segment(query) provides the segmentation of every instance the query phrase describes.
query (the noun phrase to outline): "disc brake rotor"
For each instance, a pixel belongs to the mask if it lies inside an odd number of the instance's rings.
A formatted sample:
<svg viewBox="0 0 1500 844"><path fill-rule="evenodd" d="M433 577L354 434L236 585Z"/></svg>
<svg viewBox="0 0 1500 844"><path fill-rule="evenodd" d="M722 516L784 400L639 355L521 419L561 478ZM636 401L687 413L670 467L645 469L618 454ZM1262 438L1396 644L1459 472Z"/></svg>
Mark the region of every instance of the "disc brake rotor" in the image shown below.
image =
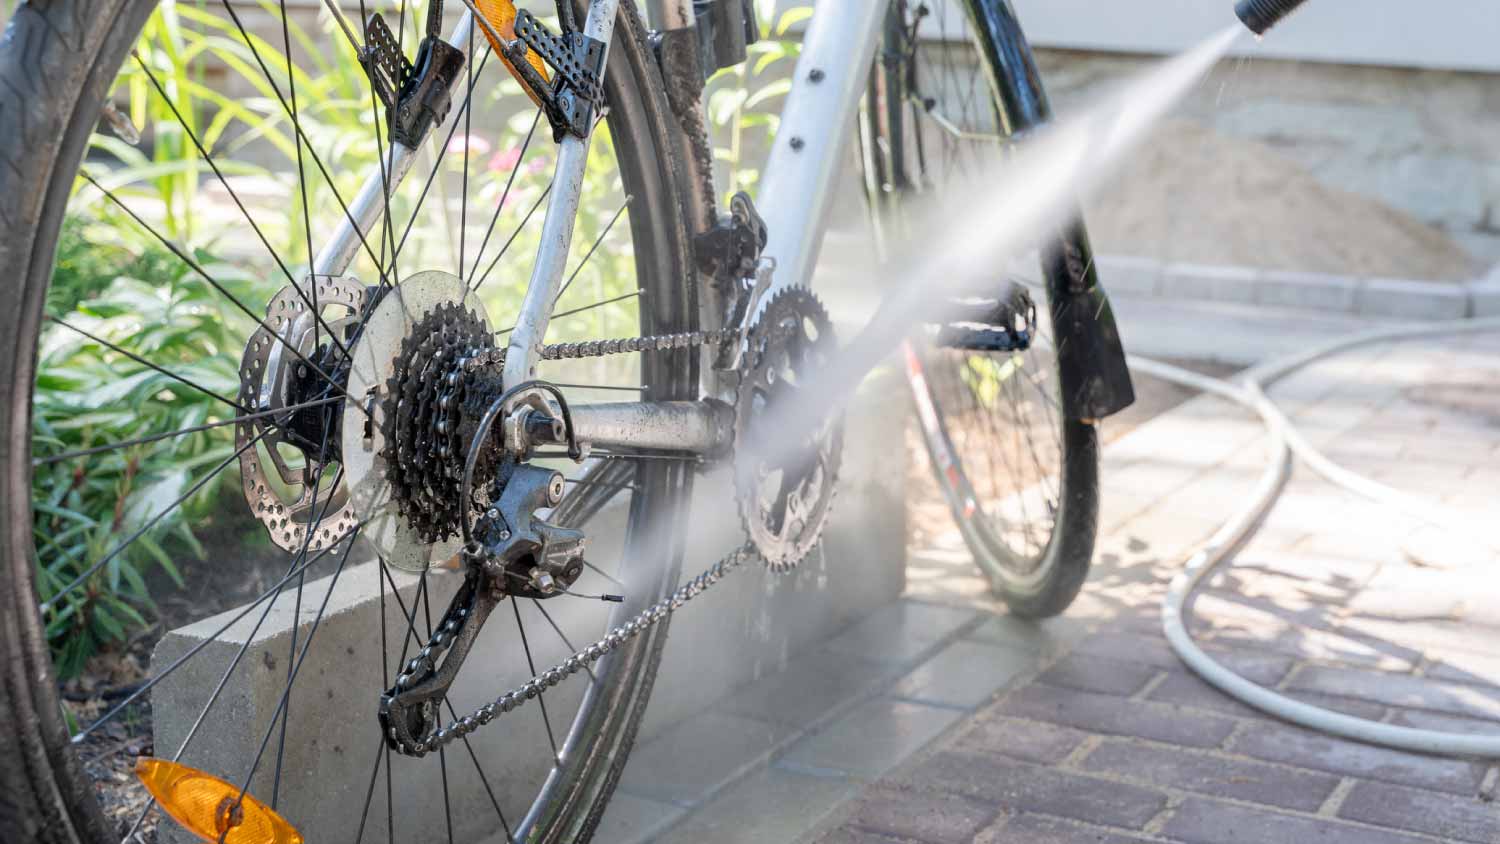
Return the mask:
<svg viewBox="0 0 1500 844"><path fill-rule="evenodd" d="M322 375L312 371L306 361L315 361L324 373L335 374L348 365L337 346L347 347L366 303L367 289L354 278L317 277L316 296L305 281L303 291L287 285L269 301L264 325L251 334L240 366L240 404L257 411L285 410L281 413L236 424L236 444L240 451L242 489L252 513L267 527L271 540L282 549L319 551L331 545L356 523L344 483L337 483L340 434L335 428L342 409L338 401L322 401L336 396ZM317 302L323 319L317 320L307 302ZM327 335L331 328L340 341L336 346Z"/></svg>

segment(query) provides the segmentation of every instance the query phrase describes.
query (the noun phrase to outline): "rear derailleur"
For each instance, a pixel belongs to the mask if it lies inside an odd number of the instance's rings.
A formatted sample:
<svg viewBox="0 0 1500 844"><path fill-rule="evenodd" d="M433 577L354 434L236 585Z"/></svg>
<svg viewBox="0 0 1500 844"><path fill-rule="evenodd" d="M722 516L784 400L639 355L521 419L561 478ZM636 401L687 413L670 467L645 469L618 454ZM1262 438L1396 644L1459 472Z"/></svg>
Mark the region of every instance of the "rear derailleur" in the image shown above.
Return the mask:
<svg viewBox="0 0 1500 844"><path fill-rule="evenodd" d="M399 752L423 755L425 741L437 727L440 707L490 613L507 597L546 599L566 594L583 572L586 541L582 531L550 523L537 514L562 502L565 482L561 473L505 457L490 488L492 504L474 523L469 542L460 555L466 578L421 652L402 667L393 687L382 695L379 712L383 733L388 744Z"/></svg>

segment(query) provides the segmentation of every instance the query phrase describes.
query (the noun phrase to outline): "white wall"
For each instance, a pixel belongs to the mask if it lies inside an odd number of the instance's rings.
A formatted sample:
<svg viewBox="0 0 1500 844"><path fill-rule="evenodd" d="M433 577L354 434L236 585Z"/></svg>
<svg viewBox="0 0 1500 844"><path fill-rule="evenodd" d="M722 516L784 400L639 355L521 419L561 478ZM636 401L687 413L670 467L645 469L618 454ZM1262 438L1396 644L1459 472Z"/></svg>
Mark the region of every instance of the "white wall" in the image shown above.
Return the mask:
<svg viewBox="0 0 1500 844"><path fill-rule="evenodd" d="M1241 54L1342 63L1491 71L1500 71L1500 3L1495 0L1311 0L1258 43L1248 38L1240 46ZM1011 0L1033 45L1107 51L1164 53L1182 51L1235 20L1231 0Z"/></svg>

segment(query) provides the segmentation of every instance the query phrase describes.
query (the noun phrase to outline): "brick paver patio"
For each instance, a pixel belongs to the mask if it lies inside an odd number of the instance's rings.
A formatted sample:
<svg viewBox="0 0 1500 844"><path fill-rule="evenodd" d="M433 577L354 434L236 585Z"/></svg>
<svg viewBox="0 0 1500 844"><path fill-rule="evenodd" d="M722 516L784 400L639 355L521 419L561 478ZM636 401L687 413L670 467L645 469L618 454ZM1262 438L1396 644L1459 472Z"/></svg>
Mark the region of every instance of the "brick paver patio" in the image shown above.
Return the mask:
<svg viewBox="0 0 1500 844"><path fill-rule="evenodd" d="M1500 843L1500 764L1391 751L1317 735L1240 706L1185 671L1159 632L1159 600L1184 558L1248 497L1266 457L1260 424L1226 401L1201 396L1119 438L1106 448L1103 532L1094 575L1072 612L1036 626L1009 617L990 598L955 535L913 554L907 598L751 686L679 730L641 746L600 835L610 841L964 844L982 842L1125 844L1129 842ZM1206 647L1246 676L1296 698L1364 717L1412 726L1500 733L1500 566L1495 553L1349 494L1300 469L1249 547L1200 594L1192 627ZM1360 351L1316 366L1282 383L1272 393L1315 443L1345 466L1442 504L1484 532L1500 524L1500 338Z"/></svg>
<svg viewBox="0 0 1500 844"><path fill-rule="evenodd" d="M1253 425L1228 403L1202 397L1130 434L1112 448L1108 459L1105 549L1079 614L1100 620L1065 653L1043 662L922 754L863 788L858 799L822 824L820 842L1046 842L1359 842L1500 842L1500 766L1487 762L1416 755L1339 740L1288 725L1236 703L1188 673L1168 648L1156 618L1160 595L1185 553L1248 495L1264 453ZM1249 548L1211 582L1195 606L1194 634L1245 676L1296 698L1354 715L1409 726L1500 734L1500 570L1492 551L1431 529L1331 486L1301 469ZM1490 338L1363 351L1306 370L1272 391L1314 441L1345 466L1442 504L1491 536L1500 524L1500 342Z"/></svg>

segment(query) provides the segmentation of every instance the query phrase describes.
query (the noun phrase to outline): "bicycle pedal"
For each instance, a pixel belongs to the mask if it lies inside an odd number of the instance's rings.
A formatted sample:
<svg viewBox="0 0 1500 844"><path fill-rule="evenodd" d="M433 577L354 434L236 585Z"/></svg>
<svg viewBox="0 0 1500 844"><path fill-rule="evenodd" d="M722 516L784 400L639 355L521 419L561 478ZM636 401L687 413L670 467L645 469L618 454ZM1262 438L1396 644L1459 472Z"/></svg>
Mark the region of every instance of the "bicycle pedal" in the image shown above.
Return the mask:
<svg viewBox="0 0 1500 844"><path fill-rule="evenodd" d="M388 109L395 109L397 98L412 74L412 65L402 52L395 36L380 14L372 14L366 25L367 45L359 52L359 62L363 66L377 96Z"/></svg>

